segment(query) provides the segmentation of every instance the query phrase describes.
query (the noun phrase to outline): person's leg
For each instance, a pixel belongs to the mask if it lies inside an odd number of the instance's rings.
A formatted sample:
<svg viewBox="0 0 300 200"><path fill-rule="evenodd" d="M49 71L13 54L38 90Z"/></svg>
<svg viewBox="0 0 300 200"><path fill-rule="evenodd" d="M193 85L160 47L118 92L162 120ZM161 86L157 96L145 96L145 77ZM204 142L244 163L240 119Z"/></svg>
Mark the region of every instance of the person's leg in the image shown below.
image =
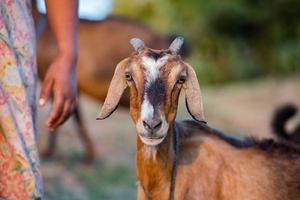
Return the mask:
<svg viewBox="0 0 300 200"><path fill-rule="evenodd" d="M35 41L34 28L30 10L30 0L17 0L15 1L0 1L0 198L12 200L18 200L35 199L42 196L42 185L36 139L35 116L36 108L35 104L36 80Z"/></svg>

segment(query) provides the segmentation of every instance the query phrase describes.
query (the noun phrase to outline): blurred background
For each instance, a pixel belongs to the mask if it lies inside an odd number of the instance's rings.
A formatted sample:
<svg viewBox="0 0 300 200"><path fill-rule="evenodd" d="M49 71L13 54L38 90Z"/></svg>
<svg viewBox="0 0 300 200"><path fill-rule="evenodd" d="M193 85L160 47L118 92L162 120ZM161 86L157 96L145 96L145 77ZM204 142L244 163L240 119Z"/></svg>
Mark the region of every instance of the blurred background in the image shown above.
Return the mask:
<svg viewBox="0 0 300 200"><path fill-rule="evenodd" d="M272 138L272 131L270 125L273 113L279 106L290 102L300 107L300 0L233 0L227 1L209 0L113 0L81 0L80 45L80 55L78 67L79 99L82 126L78 126L79 122L71 119L57 131L57 146L49 145L49 135L43 124L50 111L50 105L39 111L40 147L42 153L49 156L42 159L42 165L47 199L69 200L110 199L136 199L135 181L135 130L126 107L128 102L124 98L124 106L120 107L109 119L102 121L94 120L99 111L115 66L119 61L129 55L132 50L127 40L132 37L141 37L150 47L165 48L176 35L184 36L186 41L185 60L193 66L197 73L199 82L202 88L206 118L211 125L232 134L262 138ZM43 15L36 18L40 37L38 47L38 61L40 78L42 79L55 48ZM190 118L186 112L182 95L179 108L177 119ZM288 124L288 129L293 129L300 120L299 115ZM95 154L88 161L84 160L87 151ZM50 155L48 146L56 150ZM41 3L38 10L45 12ZM84 130L87 136L80 134Z"/></svg>

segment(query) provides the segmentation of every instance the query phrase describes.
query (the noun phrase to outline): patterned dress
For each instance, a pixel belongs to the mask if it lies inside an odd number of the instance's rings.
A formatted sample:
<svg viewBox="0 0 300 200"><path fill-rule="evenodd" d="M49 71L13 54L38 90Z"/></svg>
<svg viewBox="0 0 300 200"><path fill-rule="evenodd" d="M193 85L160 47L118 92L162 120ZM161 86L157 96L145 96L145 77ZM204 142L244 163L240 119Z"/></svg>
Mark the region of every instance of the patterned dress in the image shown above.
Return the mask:
<svg viewBox="0 0 300 200"><path fill-rule="evenodd" d="M36 70L35 39L34 25L31 13L31 0L0 0L0 199L11 200L17 200L38 199L42 198L42 185L39 161L36 140L35 116L36 112L36 101L35 99L37 74Z"/></svg>

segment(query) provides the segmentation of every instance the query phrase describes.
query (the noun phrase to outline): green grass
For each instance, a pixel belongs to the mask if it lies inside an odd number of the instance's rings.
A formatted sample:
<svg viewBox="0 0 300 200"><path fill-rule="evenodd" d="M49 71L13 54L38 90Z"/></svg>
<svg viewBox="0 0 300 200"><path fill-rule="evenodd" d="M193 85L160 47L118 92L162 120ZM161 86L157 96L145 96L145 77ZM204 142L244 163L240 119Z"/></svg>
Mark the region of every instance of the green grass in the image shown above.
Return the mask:
<svg viewBox="0 0 300 200"><path fill-rule="evenodd" d="M64 159L59 155L50 161L44 161L43 165L47 167L47 176L44 176L45 188L45 198L48 200L128 200L136 199L136 184L135 172L133 168L127 164L116 161L112 163L112 162L108 160L96 161L92 166L87 166L81 163L78 152L74 151L73 153L68 152L63 155ZM54 173L49 173L52 169Z"/></svg>
<svg viewBox="0 0 300 200"><path fill-rule="evenodd" d="M114 200L136 199L135 194L135 178L134 171L123 165L122 164L118 165L113 165L101 163L97 163L97 167L90 168L85 170L75 172L79 178L86 187L86 189L89 199L95 199L95 198L99 199Z"/></svg>

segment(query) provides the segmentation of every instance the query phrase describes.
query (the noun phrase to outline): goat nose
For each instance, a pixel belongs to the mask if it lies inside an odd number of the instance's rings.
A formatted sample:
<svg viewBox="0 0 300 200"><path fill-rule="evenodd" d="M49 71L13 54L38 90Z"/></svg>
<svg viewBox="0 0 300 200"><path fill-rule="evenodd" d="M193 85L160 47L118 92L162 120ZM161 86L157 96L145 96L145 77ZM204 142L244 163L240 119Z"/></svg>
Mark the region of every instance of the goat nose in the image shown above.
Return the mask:
<svg viewBox="0 0 300 200"><path fill-rule="evenodd" d="M153 119L151 120L144 120L142 121L143 123L144 128L147 130L152 132L153 131L159 130L162 125L162 121L159 119L155 120Z"/></svg>

